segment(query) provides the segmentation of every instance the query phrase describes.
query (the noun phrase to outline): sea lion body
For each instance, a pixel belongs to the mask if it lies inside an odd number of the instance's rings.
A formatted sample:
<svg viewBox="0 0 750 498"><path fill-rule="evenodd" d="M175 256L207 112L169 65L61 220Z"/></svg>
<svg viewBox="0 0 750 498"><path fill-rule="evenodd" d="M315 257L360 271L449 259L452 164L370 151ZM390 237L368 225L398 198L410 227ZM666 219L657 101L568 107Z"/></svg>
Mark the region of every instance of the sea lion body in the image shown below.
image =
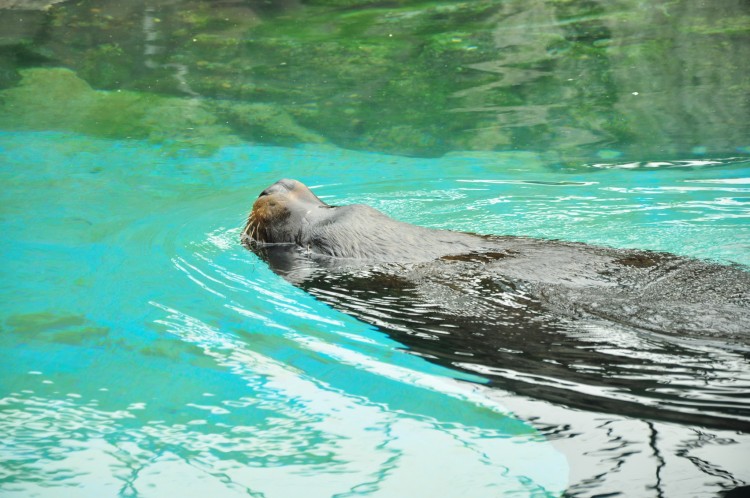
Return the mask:
<svg viewBox="0 0 750 498"><path fill-rule="evenodd" d="M437 276L447 278L456 266L449 263L465 262L480 273L519 282L557 311L575 315L585 312L609 317L616 321L673 333L696 331L702 334L728 333L744 338L750 328L745 309L750 310L750 274L740 269L657 252L613 249L580 243L505 236L487 236L421 227L395 220L367 205L330 206L320 199L306 186L297 180L283 179L264 190L255 202L242 236L244 242L264 255L272 267L292 280L305 280L294 275L294 268L312 260L327 271L346 271L375 264L392 264L403 275L409 274L404 265L426 264ZM712 306L710 311L701 308L700 303Z"/></svg>
<svg viewBox="0 0 750 498"><path fill-rule="evenodd" d="M732 384L747 385L740 358L750 350L750 273L737 266L719 264L657 252L608 248L580 243L507 236L488 236L420 227L397 221L366 205L328 206L300 182L284 179L265 190L255 202L242 236L243 242L267 262L274 271L331 306L378 327L415 352L442 365L488 376L496 386L572 405L664 419L733 428L750 427L750 408L739 405ZM723 385L722 390L712 389L702 379L707 375ZM679 342L686 340L711 345L705 348ZM641 398L628 393L651 393Z"/></svg>

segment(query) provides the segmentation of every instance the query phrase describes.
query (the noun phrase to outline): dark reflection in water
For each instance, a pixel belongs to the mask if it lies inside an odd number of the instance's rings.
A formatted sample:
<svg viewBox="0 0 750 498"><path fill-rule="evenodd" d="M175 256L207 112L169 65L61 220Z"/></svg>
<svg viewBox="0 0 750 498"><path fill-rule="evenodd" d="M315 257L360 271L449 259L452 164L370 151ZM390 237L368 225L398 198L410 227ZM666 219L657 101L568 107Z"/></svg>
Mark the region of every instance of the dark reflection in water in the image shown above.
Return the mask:
<svg viewBox="0 0 750 498"><path fill-rule="evenodd" d="M171 127L169 114L151 120L133 112L127 124L97 129L72 120L25 119L38 103L7 97L0 126L69 128L120 137L180 140L207 148L233 137L268 143L331 142L346 147L434 157L452 150L539 150L562 160L605 158L641 159L746 153L750 131L750 81L747 77L747 62L750 58L750 4L743 0L715 2L677 1L635 1L485 0L469 2L375 2L363 0L235 1L211 2L198 0L41 2L20 0L0 5L0 89L32 84L21 70L32 67L67 67L95 90L130 90L156 97L172 95L193 103L189 106L172 105L170 112L187 119L191 132ZM74 84L66 86L71 114L92 115ZM114 100L93 110L97 118L129 110ZM46 73L39 90L59 80L59 73Z"/></svg>
<svg viewBox="0 0 750 498"><path fill-rule="evenodd" d="M747 311L750 306L750 274L736 268L699 262L666 254L596 248L580 244L499 237L498 244L507 248L505 252L453 256L429 263L361 265L345 260L313 259L289 246L269 246L256 249L278 273L333 307L379 327L416 354L443 365L479 374L488 379L492 386L571 407L688 425L750 431L750 409L747 404L750 377L747 367L750 356Z"/></svg>

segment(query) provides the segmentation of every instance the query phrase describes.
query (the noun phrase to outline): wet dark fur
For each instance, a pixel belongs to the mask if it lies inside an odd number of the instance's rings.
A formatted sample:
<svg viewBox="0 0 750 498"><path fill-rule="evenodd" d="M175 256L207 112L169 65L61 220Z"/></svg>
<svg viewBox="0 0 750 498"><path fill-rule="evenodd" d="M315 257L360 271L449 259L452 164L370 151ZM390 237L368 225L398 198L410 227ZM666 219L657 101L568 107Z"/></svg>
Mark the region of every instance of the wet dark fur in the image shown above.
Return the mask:
<svg viewBox="0 0 750 498"><path fill-rule="evenodd" d="M243 242L264 259L279 274L334 307L381 328L419 354L444 365L486 375L503 388L581 407L627 412L671 420L737 428L750 426L750 409L731 403L712 414L679 407L683 394L668 395L651 407L628 401L567 391L539 382L520 381L503 373L506 368L536 378L641 392L660 391L659 369L667 375L672 366L634 350L635 357L606 354L606 348L619 349L617 342L607 343L606 335L654 333L677 339L710 340L719 345L747 351L750 344L750 273L741 268L655 252L614 249L575 243L515 237L491 237L419 227L396 221L365 205L333 207L324 203L299 181L283 180L266 189L256 201L243 233ZM712 356L670 340L669 350L658 353L688 362L677 376L702 378ZM587 338L605 331L602 347L583 347ZM634 365L640 365L651 375L633 375ZM594 372L578 368L579 364L592 365Z"/></svg>

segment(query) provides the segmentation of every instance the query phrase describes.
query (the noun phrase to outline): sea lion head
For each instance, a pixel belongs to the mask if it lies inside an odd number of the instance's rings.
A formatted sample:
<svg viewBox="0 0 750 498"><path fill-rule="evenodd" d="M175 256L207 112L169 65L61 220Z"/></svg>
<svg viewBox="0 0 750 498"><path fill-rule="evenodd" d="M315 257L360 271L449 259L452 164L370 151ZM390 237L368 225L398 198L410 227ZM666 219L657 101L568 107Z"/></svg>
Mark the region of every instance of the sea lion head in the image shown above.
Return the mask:
<svg viewBox="0 0 750 498"><path fill-rule="evenodd" d="M254 203L241 237L243 242L250 243L301 243L304 234L313 222L321 217L321 208L328 208L332 207L322 201L306 186L301 182L291 179L282 179L262 191Z"/></svg>

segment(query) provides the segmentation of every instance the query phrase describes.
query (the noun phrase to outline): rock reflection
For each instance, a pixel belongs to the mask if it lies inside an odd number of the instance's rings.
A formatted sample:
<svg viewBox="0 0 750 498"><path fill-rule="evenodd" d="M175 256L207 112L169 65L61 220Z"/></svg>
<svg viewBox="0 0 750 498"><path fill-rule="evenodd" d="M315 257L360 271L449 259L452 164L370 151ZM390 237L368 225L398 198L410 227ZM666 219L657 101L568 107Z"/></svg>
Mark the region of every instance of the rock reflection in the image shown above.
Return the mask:
<svg viewBox="0 0 750 498"><path fill-rule="evenodd" d="M203 0L53 3L21 0L0 5L0 29L7 32L0 55L0 88L17 87L24 67L67 67L95 90L140 91L152 98L166 93L197 102L212 118L191 125L215 142L214 121L228 125L223 134L265 143L286 144L330 142L344 147L434 157L456 150L533 150L553 154L558 161L571 163L612 156L637 160L650 157L725 156L747 151L750 120L749 86L745 61L750 60L750 6L742 0L728 0L717 4L681 2L515 0L394 4L351 1L323 2L210 2ZM34 114L33 101L21 110L16 103L1 109L10 116L5 125L15 124L12 114ZM114 101L100 111L102 116L122 112ZM125 125L111 132L118 139L132 134ZM189 105L178 110L190 116ZM49 11L36 10L41 2Z"/></svg>

